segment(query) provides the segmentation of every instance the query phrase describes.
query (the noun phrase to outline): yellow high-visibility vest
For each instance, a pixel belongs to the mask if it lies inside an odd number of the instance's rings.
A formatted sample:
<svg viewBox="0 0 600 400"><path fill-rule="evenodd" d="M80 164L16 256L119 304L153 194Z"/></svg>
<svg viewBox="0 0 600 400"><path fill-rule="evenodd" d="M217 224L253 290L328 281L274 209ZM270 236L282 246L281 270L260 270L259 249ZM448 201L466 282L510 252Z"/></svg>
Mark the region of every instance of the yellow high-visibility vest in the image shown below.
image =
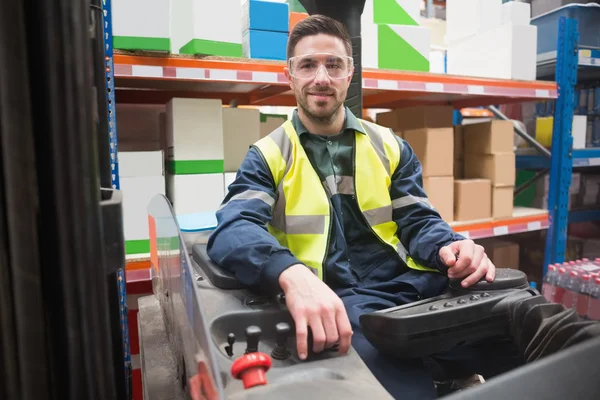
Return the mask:
<svg viewBox="0 0 600 400"><path fill-rule="evenodd" d="M286 247L321 279L325 280L324 265L328 251L332 219L331 214L332 208L329 198L331 194L331 187L336 187L336 182L327 182L335 177L325 178L326 182L322 182L311 164L307 155L291 122L288 120L280 127L254 144L267 163L277 188L278 196L272 208L272 219L268 226L268 230L282 246ZM412 259L398 238L397 232L398 227L391 216L394 208L389 191L392 175L400 161L400 147L391 130L363 120L359 120L367 135L355 131L355 146L354 175L351 182L344 182L347 191L353 191L365 220L375 234L387 245L393 248L404 262L411 268L425 271L438 271L419 264Z"/></svg>

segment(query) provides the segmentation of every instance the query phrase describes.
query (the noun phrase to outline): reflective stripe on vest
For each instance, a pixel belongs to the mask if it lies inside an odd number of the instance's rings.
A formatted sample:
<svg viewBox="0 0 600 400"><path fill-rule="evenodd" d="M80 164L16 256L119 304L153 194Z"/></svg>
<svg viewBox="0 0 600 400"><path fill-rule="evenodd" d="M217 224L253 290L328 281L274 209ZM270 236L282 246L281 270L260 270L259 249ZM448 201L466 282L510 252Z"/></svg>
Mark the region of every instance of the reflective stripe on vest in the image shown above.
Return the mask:
<svg viewBox="0 0 600 400"><path fill-rule="evenodd" d="M392 211L398 207L391 200L389 193L392 175L400 161L400 148L392 132L388 129L360 119L367 135L355 132L355 164L362 168L355 168L355 177L326 177L324 182L320 181L308 158L290 121L286 121L283 125L264 138L255 143L255 147L259 150L267 163L277 188L277 198L273 207L272 219L268 227L270 233L321 279L325 279L323 267L327 255L330 229L330 202L328 197L336 193L354 194L365 219L373 231L383 242L392 247L410 268L434 271L416 263L409 255L396 234L398 228L392 217Z"/></svg>

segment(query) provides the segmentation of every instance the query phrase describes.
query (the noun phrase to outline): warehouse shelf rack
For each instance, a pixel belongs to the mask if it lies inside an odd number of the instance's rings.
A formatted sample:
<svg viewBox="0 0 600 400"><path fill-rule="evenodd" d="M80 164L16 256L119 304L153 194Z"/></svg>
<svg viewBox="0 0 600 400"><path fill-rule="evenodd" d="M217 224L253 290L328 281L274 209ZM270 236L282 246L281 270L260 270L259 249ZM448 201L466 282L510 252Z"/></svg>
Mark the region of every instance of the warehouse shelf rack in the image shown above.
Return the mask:
<svg viewBox="0 0 600 400"><path fill-rule="evenodd" d="M235 101L240 105L296 106L295 100L284 73L285 62L280 62L212 57L202 58L191 58L175 56L144 56L114 53L114 71L117 101L123 103L164 104L174 97L190 97L219 98L226 102ZM555 83L542 81L519 81L457 76L442 74L363 69L363 108L396 108L412 105L452 105L456 108L461 108L552 99L557 98L557 87Z"/></svg>
<svg viewBox="0 0 600 400"><path fill-rule="evenodd" d="M600 78L600 50L577 45L579 41L577 20L561 17L559 21L557 51L538 55L538 63L537 74L538 78L554 78L559 88L559 95L556 102L550 159L543 156L528 154L517 154L517 168L537 170L549 169L550 177L549 181L548 205L550 224L547 238L544 263L544 275L548 264L565 261L568 222L600 220L600 210L577 210L569 211L569 190L573 168L578 168L600 166L600 148L572 149L572 125L575 101L575 86L578 81ZM544 175L538 173L537 178Z"/></svg>

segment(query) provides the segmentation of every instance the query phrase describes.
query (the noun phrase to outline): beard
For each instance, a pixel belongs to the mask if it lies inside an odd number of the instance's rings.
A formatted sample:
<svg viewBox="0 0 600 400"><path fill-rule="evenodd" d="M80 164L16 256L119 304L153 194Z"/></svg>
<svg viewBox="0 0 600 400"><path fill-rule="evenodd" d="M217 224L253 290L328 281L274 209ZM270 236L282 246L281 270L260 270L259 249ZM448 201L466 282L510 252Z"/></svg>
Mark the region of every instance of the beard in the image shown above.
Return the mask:
<svg viewBox="0 0 600 400"><path fill-rule="evenodd" d="M320 88L314 87L312 88L306 88L295 94L298 104L308 118L321 124L326 124L333 121L340 111L343 104L343 100L341 100L338 92L333 88ZM309 98L312 96L307 93L330 95L330 100L326 101L316 101Z"/></svg>

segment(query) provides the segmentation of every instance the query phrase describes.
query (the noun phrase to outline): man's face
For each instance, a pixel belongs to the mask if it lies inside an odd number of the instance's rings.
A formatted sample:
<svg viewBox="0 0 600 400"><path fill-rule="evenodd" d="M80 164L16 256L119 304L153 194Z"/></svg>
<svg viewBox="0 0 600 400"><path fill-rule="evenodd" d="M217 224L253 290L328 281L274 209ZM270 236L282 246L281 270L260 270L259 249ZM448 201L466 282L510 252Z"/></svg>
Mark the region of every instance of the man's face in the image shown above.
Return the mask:
<svg viewBox="0 0 600 400"><path fill-rule="evenodd" d="M290 60L289 71L286 67L286 74L299 106L307 116L316 120L329 121L344 103L349 85L352 78L353 68L351 60L345 49L343 41L336 37L324 34L303 37L295 46L294 57Z"/></svg>

